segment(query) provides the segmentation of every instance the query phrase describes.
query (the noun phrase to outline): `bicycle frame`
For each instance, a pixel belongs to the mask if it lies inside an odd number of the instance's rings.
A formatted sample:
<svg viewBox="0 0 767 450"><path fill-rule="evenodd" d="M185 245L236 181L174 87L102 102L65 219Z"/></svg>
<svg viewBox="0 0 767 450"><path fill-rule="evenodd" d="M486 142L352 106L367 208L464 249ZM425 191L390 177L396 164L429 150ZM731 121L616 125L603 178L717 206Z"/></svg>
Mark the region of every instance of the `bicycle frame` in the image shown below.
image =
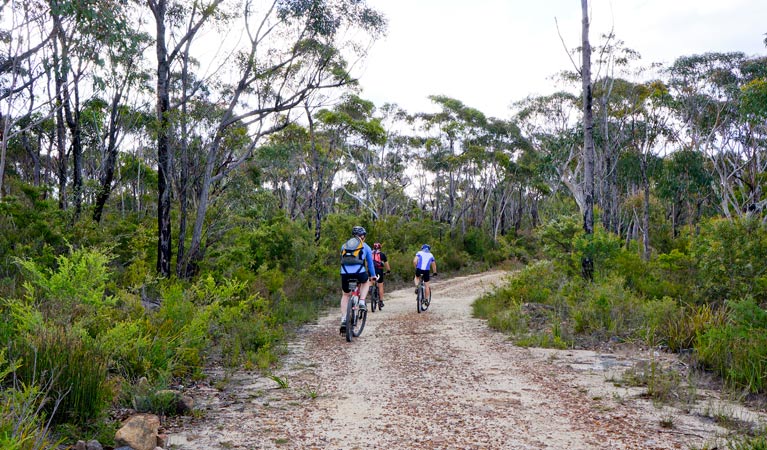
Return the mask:
<svg viewBox="0 0 767 450"><path fill-rule="evenodd" d="M346 318L347 322L345 335L347 342L351 342L353 337L358 337L362 332L365 326L367 311L359 308L360 291L359 286L356 281L350 281L349 285L351 290L346 309Z"/></svg>

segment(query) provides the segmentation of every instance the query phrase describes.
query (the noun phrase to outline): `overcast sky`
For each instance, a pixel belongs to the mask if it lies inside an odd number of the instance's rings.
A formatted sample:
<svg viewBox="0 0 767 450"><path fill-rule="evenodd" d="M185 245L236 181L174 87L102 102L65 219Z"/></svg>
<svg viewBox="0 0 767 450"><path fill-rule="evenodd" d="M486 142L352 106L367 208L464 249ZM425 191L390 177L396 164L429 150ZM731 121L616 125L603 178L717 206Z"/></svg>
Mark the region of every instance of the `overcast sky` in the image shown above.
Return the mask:
<svg viewBox="0 0 767 450"><path fill-rule="evenodd" d="M491 116L509 118L509 105L530 95L553 93L556 89L550 77L557 72L573 68L560 39L555 18L568 48L579 46L581 38L581 2L577 0L368 0L368 4L383 12L389 21L388 35L374 44L364 64L358 69L363 91L362 96L380 106L385 102L396 103L411 113L435 110L426 96L436 94L452 97ZM713 51L721 52L740 51L750 56L765 55L764 37L767 32L767 0L591 0L591 42L596 44L600 35L613 28L617 38L623 40L626 46L639 52L645 65L654 62L672 63L677 57Z"/></svg>

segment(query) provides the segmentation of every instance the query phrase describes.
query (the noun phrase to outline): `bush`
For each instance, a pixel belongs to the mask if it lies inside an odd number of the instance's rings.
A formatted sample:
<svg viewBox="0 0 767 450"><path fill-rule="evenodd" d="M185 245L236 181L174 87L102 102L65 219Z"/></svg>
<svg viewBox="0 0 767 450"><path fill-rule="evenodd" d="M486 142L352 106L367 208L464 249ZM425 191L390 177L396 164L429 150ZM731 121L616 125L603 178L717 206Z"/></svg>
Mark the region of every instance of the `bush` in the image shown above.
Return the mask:
<svg viewBox="0 0 767 450"><path fill-rule="evenodd" d="M759 302L767 301L767 235L767 228L755 219L713 219L703 225L701 234L693 240L691 246L691 256L697 264L697 282L701 289L699 301L720 302L729 299L752 297Z"/></svg>
<svg viewBox="0 0 767 450"><path fill-rule="evenodd" d="M727 322L716 324L707 329L697 340L695 347L701 362L720 374L726 381L735 386L745 388L754 393L763 393L767 387L767 311L759 307L752 298L728 302L729 310Z"/></svg>
<svg viewBox="0 0 767 450"><path fill-rule="evenodd" d="M625 289L622 277L612 277L600 282L589 283L579 279L572 280L563 291L568 303L574 331L578 333L591 334L604 337L609 335L627 337L633 335L639 329L641 320L640 309L641 301L632 291Z"/></svg>
<svg viewBox="0 0 767 450"><path fill-rule="evenodd" d="M57 266L54 271L46 269L31 260L18 260L19 265L23 268L29 281L24 284L29 298L34 299L45 320L63 326L75 325L84 327L93 335L98 334L98 328L104 326L105 321L96 319L104 309L114 305L114 298L106 294L106 285L110 275L108 268L109 257L105 252L95 249L73 249L69 255L62 255L56 258Z"/></svg>

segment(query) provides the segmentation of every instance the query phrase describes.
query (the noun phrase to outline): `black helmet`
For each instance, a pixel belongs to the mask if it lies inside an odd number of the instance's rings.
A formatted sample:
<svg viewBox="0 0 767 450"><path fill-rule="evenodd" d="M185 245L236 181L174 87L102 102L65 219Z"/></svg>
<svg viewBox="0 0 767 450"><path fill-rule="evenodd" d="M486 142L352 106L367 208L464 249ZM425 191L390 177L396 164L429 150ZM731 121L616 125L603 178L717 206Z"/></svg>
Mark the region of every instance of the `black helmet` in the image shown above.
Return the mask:
<svg viewBox="0 0 767 450"><path fill-rule="evenodd" d="M352 229L352 235L357 236L364 236L367 234L365 228L361 226L354 226Z"/></svg>

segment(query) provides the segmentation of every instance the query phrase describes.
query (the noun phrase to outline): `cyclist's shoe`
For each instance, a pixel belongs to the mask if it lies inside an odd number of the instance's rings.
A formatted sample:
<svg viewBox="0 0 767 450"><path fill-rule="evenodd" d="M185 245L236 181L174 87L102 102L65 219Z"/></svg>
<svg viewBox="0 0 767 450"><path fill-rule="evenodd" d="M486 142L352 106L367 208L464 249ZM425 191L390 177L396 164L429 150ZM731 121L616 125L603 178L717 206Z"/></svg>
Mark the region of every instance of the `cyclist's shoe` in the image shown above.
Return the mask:
<svg viewBox="0 0 767 450"><path fill-rule="evenodd" d="M364 300L360 300L358 304L358 308L361 310L366 310L367 308L366 304Z"/></svg>
<svg viewBox="0 0 767 450"><path fill-rule="evenodd" d="M383 300L380 300L379 303L379 309L382 309L384 307L384 303Z"/></svg>
<svg viewBox="0 0 767 450"><path fill-rule="evenodd" d="M346 332L347 324L346 320L343 320L340 325L340 330L339 330L341 334L345 334Z"/></svg>
<svg viewBox="0 0 767 450"><path fill-rule="evenodd" d="M418 289L416 286L414 293L417 294L418 294Z"/></svg>

